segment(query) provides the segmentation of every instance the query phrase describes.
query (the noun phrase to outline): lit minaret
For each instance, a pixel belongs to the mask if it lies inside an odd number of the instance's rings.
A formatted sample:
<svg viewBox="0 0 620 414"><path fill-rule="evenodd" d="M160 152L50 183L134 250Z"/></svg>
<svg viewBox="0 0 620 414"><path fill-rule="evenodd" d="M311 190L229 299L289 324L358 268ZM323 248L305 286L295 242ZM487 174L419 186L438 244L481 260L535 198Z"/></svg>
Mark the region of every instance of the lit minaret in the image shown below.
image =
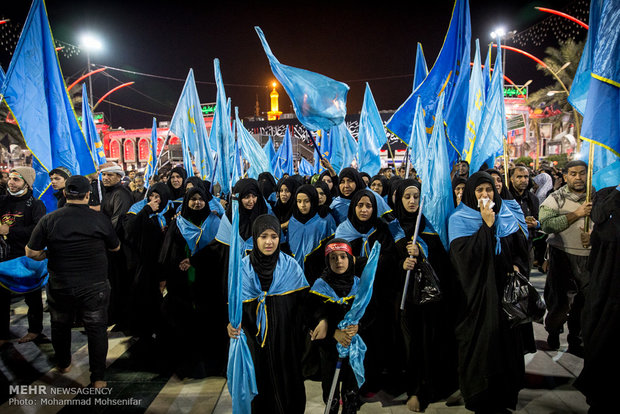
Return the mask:
<svg viewBox="0 0 620 414"><path fill-rule="evenodd" d="M271 109L268 113L268 120L278 120L280 116L282 113L279 109L279 102L278 104L279 95L276 90L276 84L274 81L272 85L273 89L270 94L271 102Z"/></svg>

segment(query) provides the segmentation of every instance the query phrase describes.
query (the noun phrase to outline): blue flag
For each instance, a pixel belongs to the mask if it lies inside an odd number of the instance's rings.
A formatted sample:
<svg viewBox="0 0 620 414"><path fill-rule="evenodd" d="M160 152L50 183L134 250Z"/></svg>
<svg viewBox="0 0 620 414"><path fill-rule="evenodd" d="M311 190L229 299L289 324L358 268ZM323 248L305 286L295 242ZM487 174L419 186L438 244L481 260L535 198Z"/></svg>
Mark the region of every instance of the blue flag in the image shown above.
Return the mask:
<svg viewBox="0 0 620 414"><path fill-rule="evenodd" d="M214 70L217 87L216 108L216 116L213 121L212 128L212 137L215 142L218 158L218 162L216 168L216 177L212 178L212 182L219 182L222 188L222 194L229 194L233 184L231 181L232 171L232 164L234 155L233 146L233 138L227 99L221 74L219 60L217 57L214 61Z"/></svg>
<svg viewBox="0 0 620 414"><path fill-rule="evenodd" d="M0 65L0 87L3 84L6 76L4 71Z"/></svg>
<svg viewBox="0 0 620 414"><path fill-rule="evenodd" d="M425 168L428 146L428 142L424 120L424 115L421 104L420 97L418 97L414 122L410 139L408 144L410 161L412 166L418 174L422 174L426 167Z"/></svg>
<svg viewBox="0 0 620 414"><path fill-rule="evenodd" d="M291 138L289 129L287 127L286 130L285 135L281 144L276 152L277 166L276 170L274 170L274 174L279 180L284 174L293 175L294 173L293 155Z"/></svg>
<svg viewBox="0 0 620 414"><path fill-rule="evenodd" d="M33 188L33 194L45 203L48 212L55 210L57 201L53 196L53 191L50 184L49 171L58 166L68 167L72 174L87 175L96 172L95 163L70 101L58 61L44 3L42 0L34 0L12 58L0 93L6 101L18 123L26 144L33 156L32 165L36 172L36 177Z"/></svg>
<svg viewBox="0 0 620 414"><path fill-rule="evenodd" d="M368 83L366 83L366 87L362 109L360 115L358 139L358 156L359 170L367 173L371 176L377 175L381 167L380 150L387 141L387 137L381 117Z"/></svg>
<svg viewBox="0 0 620 414"><path fill-rule="evenodd" d="M450 146L451 158L456 159L457 153L462 146L465 125L468 83L469 79L471 27L468 0L456 0L448 30L440 53L426 78L398 109L387 123L387 128L404 142L408 142L411 133L417 100L420 96L425 115L425 124L430 132L435 122L432 116L436 111L440 94L445 94L446 112L446 121L450 140L454 140Z"/></svg>
<svg viewBox="0 0 620 414"><path fill-rule="evenodd" d="M48 260L36 261L25 256L22 256L17 258L0 262L0 286L14 293L24 293L33 291L39 289L47 283L49 276L47 266Z"/></svg>
<svg viewBox="0 0 620 414"><path fill-rule="evenodd" d="M476 49L473 68L472 66L469 90L467 117L467 127L465 133L464 146L462 150L462 157L469 163L471 163L471 156L476 138L477 132L479 128L485 103L485 87L481 65L480 51L478 38L476 40Z"/></svg>
<svg viewBox="0 0 620 414"><path fill-rule="evenodd" d="M303 176L311 176L315 174L315 170L312 164L308 161L305 158L301 157L298 168L298 173Z"/></svg>
<svg viewBox="0 0 620 414"><path fill-rule="evenodd" d="M106 163L106 159L104 149L99 135L96 129L92 112L90 107L86 89L86 85L84 82L82 90L82 128L97 167L102 164Z"/></svg>
<svg viewBox="0 0 620 414"><path fill-rule="evenodd" d="M331 128L329 132L332 152L330 162L335 171L338 173L343 169L351 166L352 163L356 158L358 151L358 143L352 135L347 127L345 122Z"/></svg>
<svg viewBox="0 0 620 414"><path fill-rule="evenodd" d="M446 143L442 112L443 102L443 95L441 95L435 116L435 124L428 147L426 167L421 175L422 177L422 197L424 198L423 213L426 218L438 235L445 249L448 250L449 246L448 239L448 219L454 208L450 172L450 167Z"/></svg>
<svg viewBox="0 0 620 414"><path fill-rule="evenodd" d="M491 82L491 66L490 59L491 61L492 42L489 46L488 51L486 55L484 66L482 73L483 77L484 87L485 99L488 94L489 89Z"/></svg>
<svg viewBox="0 0 620 414"><path fill-rule="evenodd" d="M235 106L235 121L237 133L237 141L243 157L249 163L248 176L251 178L258 179L258 175L262 172L266 172L273 173L270 162L265 153L258 142L245 128L239 118L238 113L238 108Z"/></svg>
<svg viewBox="0 0 620 414"><path fill-rule="evenodd" d="M481 120L471 154L470 171L478 171L484 162L488 160L502 150L504 141L507 133L504 96L503 95L503 78L501 58L502 53L497 53L492 79ZM501 50L499 45L497 50Z"/></svg>
<svg viewBox="0 0 620 414"><path fill-rule="evenodd" d="M234 414L248 414L252 413L251 404L252 400L258 393L253 362L243 328L238 338L230 340L227 374L228 389L232 399L232 409ZM239 235L239 215L238 200L232 199L232 235L229 252L228 281L228 308L230 324L235 328L241 327L243 310L242 297L242 278L241 263L243 252L242 241Z"/></svg>
<svg viewBox="0 0 620 414"><path fill-rule="evenodd" d="M346 113L346 99L349 86L320 74L281 64L272 52L261 29L257 25L255 28L267 56L273 73L284 88L292 102L297 117L302 124L312 132L320 129L329 130L332 126L340 124L344 120Z"/></svg>
<svg viewBox="0 0 620 414"><path fill-rule="evenodd" d="M373 246L366 265L360 278L360 283L351 309L346 313L344 319L338 324L338 328L342 330L351 325L357 325L363 316L372 297L374 281L381 248L380 242L375 242ZM359 387L365 382L364 359L367 347L358 333L352 339L349 347L345 347L338 343L336 344L340 359L341 358L349 357L349 363L355 375Z"/></svg>
<svg viewBox="0 0 620 414"><path fill-rule="evenodd" d="M590 28L587 42L591 42L593 50L592 56L591 77L587 94L583 123L581 131L581 139L606 149L620 159L620 0L604 0L591 2Z"/></svg>
<svg viewBox="0 0 620 414"><path fill-rule="evenodd" d="M150 146L149 147L149 156L146 167L144 176L145 186L147 189L150 184L150 179L154 176L156 171L157 157L157 149L158 145L157 132L157 123L156 118L153 118Z"/></svg>
<svg viewBox="0 0 620 414"><path fill-rule="evenodd" d="M267 143L263 146L263 150L267 157L270 163L272 172L275 172L276 168L276 161L277 159L272 137L270 135Z"/></svg>
<svg viewBox="0 0 620 414"><path fill-rule="evenodd" d="M413 91L415 91L418 87L421 84L428 74L428 70L422 47L422 44L418 42L417 44L416 57L414 72Z"/></svg>

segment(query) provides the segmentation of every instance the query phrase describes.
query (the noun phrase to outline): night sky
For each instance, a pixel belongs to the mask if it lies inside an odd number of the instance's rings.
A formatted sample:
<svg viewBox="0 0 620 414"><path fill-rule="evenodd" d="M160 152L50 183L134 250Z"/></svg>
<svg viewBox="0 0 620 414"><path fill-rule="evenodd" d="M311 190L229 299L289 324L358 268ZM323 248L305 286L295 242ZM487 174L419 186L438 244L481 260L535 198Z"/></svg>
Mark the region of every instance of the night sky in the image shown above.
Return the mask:
<svg viewBox="0 0 620 414"><path fill-rule="evenodd" d="M422 42L429 70L437 56L450 20L454 0L359 2L334 0L249 2L243 1L139 1L135 0L115 1L77 1L47 0L46 4L54 38L77 46L79 34L87 30L98 33L105 43L105 51L91 56L92 63L182 80L161 79L108 70L109 76L98 74L93 78L94 100L122 82L135 81L135 86L114 93L109 100L156 115L125 109L105 103L98 107L114 127L135 128L149 127L153 116L163 121L171 118L189 68L193 68L202 102L215 102L213 59L219 57L226 92L243 117L254 116L257 94L261 112L268 111L270 84L274 79L254 28L255 24L262 28L274 53L281 63L314 71L344 82L350 86L347 104L348 113L359 113L362 104L365 82L369 83L380 111L397 109L411 92L416 44ZM484 51L490 40L489 33L499 25L521 32L550 16L534 9L539 6L562 10L582 0L538 1L470 0L472 40L479 38ZM518 84L533 80L529 90L535 90L550 83L529 59L508 52L506 75ZM23 25L30 6L30 0L6 0L0 7L0 18L10 18L13 25ZM86 68L86 54L70 57L61 56L60 61L65 77L75 80ZM558 47L558 40L549 35L542 46L529 45L522 48L542 58L546 46ZM280 86L280 110L291 113L293 107ZM0 63L6 71L10 57L3 49L0 53Z"/></svg>

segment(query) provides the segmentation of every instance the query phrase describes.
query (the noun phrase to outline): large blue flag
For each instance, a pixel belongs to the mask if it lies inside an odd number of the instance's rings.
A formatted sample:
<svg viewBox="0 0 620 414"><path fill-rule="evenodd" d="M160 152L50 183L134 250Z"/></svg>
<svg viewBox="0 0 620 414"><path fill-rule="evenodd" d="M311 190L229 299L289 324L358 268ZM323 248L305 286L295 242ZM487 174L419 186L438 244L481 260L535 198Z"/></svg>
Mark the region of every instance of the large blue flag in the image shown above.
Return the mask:
<svg viewBox="0 0 620 414"><path fill-rule="evenodd" d="M418 42L416 52L416 58L414 72L413 91L415 91L425 78L428 74L428 70L422 47L422 44Z"/></svg>
<svg viewBox="0 0 620 414"><path fill-rule="evenodd" d="M387 143L387 137L381 117L368 83L366 83L366 87L362 109L360 115L358 139L358 158L359 170L367 173L371 176L377 175L381 167L380 149Z"/></svg>
<svg viewBox="0 0 620 414"><path fill-rule="evenodd" d="M428 142L424 120L424 115L421 104L420 97L418 97L414 122L410 139L408 145L410 162L412 166L418 174L422 174L425 168L428 146Z"/></svg>
<svg viewBox="0 0 620 414"><path fill-rule="evenodd" d="M144 179L146 188L148 188L150 184L150 179L154 176L156 171L157 157L158 138L157 137L157 122L155 117L153 120L151 135L151 140L149 146L149 156L145 170Z"/></svg>
<svg viewBox="0 0 620 414"><path fill-rule="evenodd" d="M47 265L48 260L37 261L22 255L21 257L1 262L0 263L0 286L14 293L24 293L33 291L46 285L49 277Z"/></svg>
<svg viewBox="0 0 620 414"><path fill-rule="evenodd" d="M503 76L501 58L502 53L497 53L491 83L478 130L471 154L470 171L478 171L483 164L485 162L502 150L507 133L504 96L503 95ZM499 45L497 50L501 50Z"/></svg>
<svg viewBox="0 0 620 414"><path fill-rule="evenodd" d="M298 173L302 176L311 176L315 174L315 169L313 165L308 161L305 158L301 157L298 168Z"/></svg>
<svg viewBox="0 0 620 414"><path fill-rule="evenodd" d="M449 246L448 237L448 219L454 208L450 172L450 167L446 143L442 112L443 102L443 95L441 95L435 116L435 126L432 133L428 148L427 159L422 175L422 196L424 200L423 209L422 213L430 223L437 233L445 249L448 250Z"/></svg>
<svg viewBox="0 0 620 414"><path fill-rule="evenodd" d="M253 362L252 358L243 329L242 328L239 337L230 341L227 374L228 389L232 399L232 411L236 414L248 414L252 413L251 404L252 400L258 393ZM235 328L241 327L243 310L242 297L242 276L241 263L243 252L242 241L239 235L239 214L238 201L233 198L232 203L232 236L229 253L228 280L228 308L230 324Z"/></svg>
<svg viewBox="0 0 620 414"><path fill-rule="evenodd" d="M345 122L331 128L329 132L332 152L331 155L330 162L337 174L344 168L350 167L353 161L356 159L358 151L358 143L352 135L347 127Z"/></svg>
<svg viewBox="0 0 620 414"><path fill-rule="evenodd" d="M483 71L482 72L484 85L484 89L485 99L488 94L489 89L491 82L491 62L490 64L491 59L492 43L491 43L486 54Z"/></svg>
<svg viewBox="0 0 620 414"><path fill-rule="evenodd" d="M4 71L0 65L0 85L2 85L4 83L5 77L6 76Z"/></svg>
<svg viewBox="0 0 620 414"><path fill-rule="evenodd" d="M581 139L601 147L613 153L616 157L620 158L620 0L602 0L591 3L590 28L588 35L588 42L591 42L593 48L590 84L588 90L581 135ZM608 166L602 164L603 168Z"/></svg>
<svg viewBox="0 0 620 414"><path fill-rule="evenodd" d="M276 153L277 164L277 168L274 172L275 177L279 179L285 174L292 175L294 174L294 164L291 138L289 128L286 128L286 131L283 140Z"/></svg>
<svg viewBox="0 0 620 414"><path fill-rule="evenodd" d="M380 242L375 242L369 255L367 263L360 278L360 283L351 308L345 315L344 319L338 324L338 328L342 330L346 329L349 325L357 325L365 313L367 307L372 297L374 283L376 271L381 249ZM349 357L349 363L355 375L359 387L365 382L364 358L367 348L363 340L358 333L352 339L349 347L345 347L338 343L336 344L340 359L341 358Z"/></svg>
<svg viewBox="0 0 620 414"><path fill-rule="evenodd" d="M235 106L235 120L237 135L237 139L238 145L244 159L249 162L248 176L251 178L258 179L258 175L262 172L266 172L273 173L269 159L258 142L254 138L245 128L239 118L238 113L238 108Z"/></svg>
<svg viewBox="0 0 620 414"><path fill-rule="evenodd" d="M267 157L270 163L272 172L275 172L276 168L276 163L277 159L272 137L270 135L267 143L263 146L263 150Z"/></svg>
<svg viewBox="0 0 620 414"><path fill-rule="evenodd" d="M456 0L448 30L440 53L424 81L419 86L398 109L387 123L387 128L404 142L410 138L418 95L420 97L425 114L425 123L429 131L433 128L434 122L433 117L441 94L445 94L446 112L446 121L450 140L454 140L451 144L451 158L456 159L457 152L462 148L467 107L467 95L469 76L471 28L468 0Z"/></svg>
<svg viewBox="0 0 620 414"><path fill-rule="evenodd" d="M471 161L471 156L476 138L477 132L479 128L485 103L485 87L481 65L480 51L478 38L476 40L476 49L473 67L472 66L469 90L467 117L467 126L465 134L464 146L462 150L462 156L469 164Z"/></svg>
<svg viewBox="0 0 620 414"><path fill-rule="evenodd" d="M233 184L231 181L232 169L232 158L234 157L233 146L233 139L228 101L226 96L220 68L219 59L214 59L214 73L217 86L216 107L216 116L213 121L212 128L212 136L215 142L218 158L218 162L216 168L216 176L211 182L219 182L222 188L222 194L229 194Z"/></svg>
<svg viewBox="0 0 620 414"><path fill-rule="evenodd" d="M97 167L102 164L106 163L106 159L104 149L99 135L96 129L92 112L90 108L89 101L86 89L86 85L84 82L82 90L82 128Z"/></svg>
<svg viewBox="0 0 620 414"><path fill-rule="evenodd" d="M346 99L349 86L320 74L281 64L272 52L261 29L257 25L255 28L267 56L273 73L284 88L292 102L297 117L302 124L312 132L320 129L329 130L332 126L340 124L344 120L346 113Z"/></svg>
<svg viewBox="0 0 620 414"><path fill-rule="evenodd" d="M16 120L28 147L33 156L32 165L36 172L33 194L45 203L48 212L56 210L56 203L50 183L49 171L58 166L65 166L74 174L87 175L96 172L96 166L68 95L58 60L45 6L43 0L34 0L11 60L0 94L4 97Z"/></svg>

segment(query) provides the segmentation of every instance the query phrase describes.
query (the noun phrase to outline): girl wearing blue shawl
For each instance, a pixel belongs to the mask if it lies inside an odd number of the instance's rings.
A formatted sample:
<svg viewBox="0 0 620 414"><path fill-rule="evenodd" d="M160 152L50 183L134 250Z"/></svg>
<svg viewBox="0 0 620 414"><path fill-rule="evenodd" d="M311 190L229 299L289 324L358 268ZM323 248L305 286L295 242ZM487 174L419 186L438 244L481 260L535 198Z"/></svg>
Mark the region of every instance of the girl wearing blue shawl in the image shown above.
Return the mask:
<svg viewBox="0 0 620 414"><path fill-rule="evenodd" d="M328 184L323 181L318 180L313 184L316 190L318 195L318 213L323 219L329 215L333 218L332 211L330 205L332 202L332 198Z"/></svg>
<svg viewBox="0 0 620 414"><path fill-rule="evenodd" d="M282 250L291 254L302 268L310 284L314 281L323 268L322 244L332 237L336 228L335 222L330 214L324 219L317 213L318 205L318 193L312 185L307 184L301 186L297 191L294 197L295 204L292 217L290 218L288 228L289 240L282 245Z"/></svg>
<svg viewBox="0 0 620 414"><path fill-rule="evenodd" d="M527 241L515 218L502 201L495 187L494 179L487 172L475 172L467 181L461 203L449 219L450 258L457 274L459 301L458 318L455 331L458 349L459 384L467 409L478 412L500 412L515 408L519 391L523 386L524 371L523 349L519 332L510 326L502 308L501 298L508 274L517 270L525 274L528 267Z"/></svg>
<svg viewBox="0 0 620 414"><path fill-rule="evenodd" d="M432 267L439 279L442 293L442 301L417 306L413 301L413 284L410 280L405 298L405 309L401 312L395 311L396 315L400 314L394 331L403 333L396 341L400 354L395 351L392 355L398 356L400 364L405 366L405 374L404 383L408 397L407 406L412 411L421 411L430 403L447 397L458 389L456 353L456 343L454 335L454 322L455 314L453 292L454 271L450 265L449 257L438 236L429 226L424 216L420 217L419 232L415 248L412 242L419 213L421 184L415 179L405 179L400 181L395 193L394 214L397 222L405 232L405 237L396 243L399 256L398 268L400 276L393 305L399 307L407 272L411 270L412 274L421 263L426 262ZM424 266L420 268L426 271L428 267Z"/></svg>
<svg viewBox="0 0 620 414"><path fill-rule="evenodd" d="M227 319L225 300L218 293L226 289L218 284L219 279L207 280L206 275L197 271L189 262L188 258L202 250L212 241L218 228L220 220L209 208L206 201L208 197L200 185L187 190L181 208L181 212L171 224L161 249L159 260L160 266L165 272L166 278L163 283L167 292L162 308L165 326L162 337L166 349L173 350L168 355L170 364L179 378L203 378L209 375L219 375L224 367L226 347L225 337L221 341L209 336L207 330L197 328L207 319L217 324ZM192 341L179 341L178 338L187 335L188 331L192 333Z"/></svg>
<svg viewBox="0 0 620 414"><path fill-rule="evenodd" d="M135 264L135 272L130 291L132 296L129 321L132 334L142 338L150 338L155 331L159 322L157 317L161 300L160 282L165 279L165 273L157 263L160 250L163 243L172 213L169 207L170 192L165 184L157 183L149 188L145 198L132 206L121 222L125 235L124 239L131 250L132 254L131 258Z"/></svg>
<svg viewBox="0 0 620 414"><path fill-rule="evenodd" d="M277 217L281 224L281 229L283 230L282 241L286 241L287 229L290 219L293 213L296 202L294 199L296 192L300 184L294 176L288 176L279 180L276 188L277 200L273 208L273 214Z"/></svg>
<svg viewBox="0 0 620 414"><path fill-rule="evenodd" d="M251 253L242 260L242 284L243 314L242 325L253 360L258 394L252 401L252 412L257 413L304 414L306 400L301 361L303 349L304 337L301 307L307 294L308 285L302 270L294 259L288 255L280 252L280 222L273 216L265 214L254 220L252 235L254 247ZM228 324L228 333L231 338L238 338L239 330Z"/></svg>
<svg viewBox="0 0 620 414"><path fill-rule="evenodd" d="M372 299L359 325L351 326L341 331L337 326L351 308L361 279L356 274L361 274L366 263L366 258L354 258L352 249L349 243L343 239L332 239L326 245L324 251L324 271L311 287L306 309L307 325L314 328L310 331L310 338L319 350L321 379L324 403L328 402L333 376L339 356L336 345L337 342L344 346L348 347L354 335L363 333L373 326L375 312L372 308L376 306ZM356 413L359 402L359 390L354 373L346 358L343 362L339 377L339 383L336 389L329 412L338 413L340 399L343 399L343 413Z"/></svg>
<svg viewBox="0 0 620 414"><path fill-rule="evenodd" d="M388 194L390 193L389 182L388 178L382 174L378 174L370 179L369 188L382 197L388 203Z"/></svg>

